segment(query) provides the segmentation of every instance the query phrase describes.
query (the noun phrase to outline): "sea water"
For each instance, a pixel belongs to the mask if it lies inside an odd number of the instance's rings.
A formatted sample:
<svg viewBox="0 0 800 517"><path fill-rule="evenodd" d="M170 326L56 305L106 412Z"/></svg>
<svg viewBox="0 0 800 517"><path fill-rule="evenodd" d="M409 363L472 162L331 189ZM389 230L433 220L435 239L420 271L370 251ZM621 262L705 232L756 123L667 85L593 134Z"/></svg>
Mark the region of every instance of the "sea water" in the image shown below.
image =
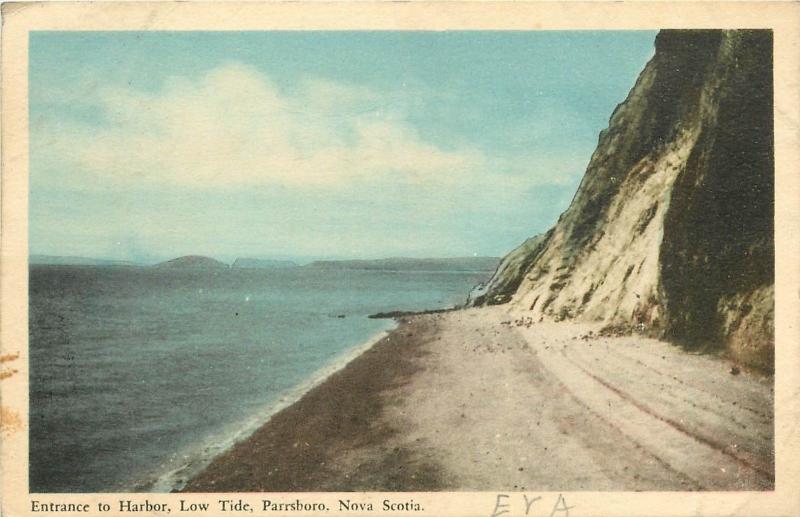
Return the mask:
<svg viewBox="0 0 800 517"><path fill-rule="evenodd" d="M366 318L369 314L388 311L442 308L463 302L469 288L486 278L487 272L399 272L302 268L259 270L229 269L200 271L126 267L31 266L29 282L30 388L30 492L166 491L177 487L218 453L262 424L272 412L285 406L391 326L391 321Z"/></svg>

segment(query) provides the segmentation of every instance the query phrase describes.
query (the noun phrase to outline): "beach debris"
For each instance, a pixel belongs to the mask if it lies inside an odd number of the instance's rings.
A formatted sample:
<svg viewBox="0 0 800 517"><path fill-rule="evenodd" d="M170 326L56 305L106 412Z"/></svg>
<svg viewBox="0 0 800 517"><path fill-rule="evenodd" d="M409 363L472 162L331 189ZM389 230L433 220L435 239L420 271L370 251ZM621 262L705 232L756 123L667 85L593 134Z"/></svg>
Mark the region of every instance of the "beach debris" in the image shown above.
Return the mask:
<svg viewBox="0 0 800 517"><path fill-rule="evenodd" d="M530 328L530 327L534 322L532 317L521 317L521 318L514 320L513 324L517 327L521 327Z"/></svg>

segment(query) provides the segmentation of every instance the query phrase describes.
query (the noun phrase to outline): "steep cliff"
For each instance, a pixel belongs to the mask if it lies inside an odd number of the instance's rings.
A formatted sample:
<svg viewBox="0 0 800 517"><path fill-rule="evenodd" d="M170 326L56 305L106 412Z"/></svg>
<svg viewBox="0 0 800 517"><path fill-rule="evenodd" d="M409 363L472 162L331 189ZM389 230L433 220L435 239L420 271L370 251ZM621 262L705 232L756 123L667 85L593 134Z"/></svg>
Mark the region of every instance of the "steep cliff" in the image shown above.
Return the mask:
<svg viewBox="0 0 800 517"><path fill-rule="evenodd" d="M657 335L692 348L723 349L739 362L769 371L773 368L774 210L774 179L772 110L772 33L768 31L664 31L657 36L655 53L624 102L613 113L572 202L551 231L528 241L506 257L486 287L470 297L473 305L510 303L513 308L529 311L535 319L584 319L606 322Z"/></svg>

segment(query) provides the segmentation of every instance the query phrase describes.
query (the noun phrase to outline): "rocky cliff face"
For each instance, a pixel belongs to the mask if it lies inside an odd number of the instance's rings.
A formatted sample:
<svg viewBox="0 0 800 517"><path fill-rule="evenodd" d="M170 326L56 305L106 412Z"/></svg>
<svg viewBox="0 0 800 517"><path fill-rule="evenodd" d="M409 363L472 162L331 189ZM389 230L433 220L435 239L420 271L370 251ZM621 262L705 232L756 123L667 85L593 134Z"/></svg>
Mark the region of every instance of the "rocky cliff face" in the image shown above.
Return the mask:
<svg viewBox="0 0 800 517"><path fill-rule="evenodd" d="M772 110L772 35L770 31L666 31L656 36L656 51L625 101L613 113L572 202L553 229L528 241L506 257L485 289L472 294L472 305L510 303L513 308L528 311L537 319L586 319L617 324L666 338L693 348L722 348L740 362L768 371L773 368L774 210L774 179Z"/></svg>

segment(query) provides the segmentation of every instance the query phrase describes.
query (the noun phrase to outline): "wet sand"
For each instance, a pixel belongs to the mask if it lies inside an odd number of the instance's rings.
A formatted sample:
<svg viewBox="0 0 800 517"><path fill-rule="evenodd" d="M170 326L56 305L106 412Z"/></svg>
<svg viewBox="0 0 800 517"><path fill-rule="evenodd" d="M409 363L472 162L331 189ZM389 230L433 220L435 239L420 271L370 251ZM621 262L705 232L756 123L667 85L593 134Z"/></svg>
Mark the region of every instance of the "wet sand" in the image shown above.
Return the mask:
<svg viewBox="0 0 800 517"><path fill-rule="evenodd" d="M567 323L536 323L494 308L405 317L396 330L218 458L184 487L185 492L523 490L767 490L773 488L773 402L772 379L747 372L732 374L730 364L714 357L688 354L677 347L644 337L600 337L598 325Z"/></svg>

